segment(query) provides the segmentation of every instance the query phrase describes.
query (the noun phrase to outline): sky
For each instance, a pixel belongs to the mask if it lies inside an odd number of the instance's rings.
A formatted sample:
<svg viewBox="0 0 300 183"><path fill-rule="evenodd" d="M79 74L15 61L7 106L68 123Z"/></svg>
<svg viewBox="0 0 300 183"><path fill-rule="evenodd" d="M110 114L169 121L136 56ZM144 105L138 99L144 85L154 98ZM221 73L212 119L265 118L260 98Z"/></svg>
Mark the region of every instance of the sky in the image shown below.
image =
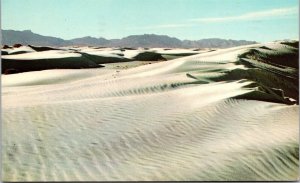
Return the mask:
<svg viewBox="0 0 300 183"><path fill-rule="evenodd" d="M43 35L69 39L87 36L98 37L103 37L108 39L121 38L131 35L150 34L166 35L182 39L197 40L205 38L217 38L241 40L251 40L260 42L264 42L285 39L298 39L299 35L299 0L46 0L1 0L1 28L7 30L7 29L18 30L30 30L35 33Z"/></svg>

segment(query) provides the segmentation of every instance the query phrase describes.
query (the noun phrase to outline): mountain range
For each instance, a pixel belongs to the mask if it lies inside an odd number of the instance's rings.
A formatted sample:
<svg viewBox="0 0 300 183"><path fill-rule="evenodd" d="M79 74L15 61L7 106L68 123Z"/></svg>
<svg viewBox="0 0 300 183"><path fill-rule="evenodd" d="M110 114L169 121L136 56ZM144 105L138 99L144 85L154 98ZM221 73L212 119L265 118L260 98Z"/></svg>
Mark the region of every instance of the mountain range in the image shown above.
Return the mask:
<svg viewBox="0 0 300 183"><path fill-rule="evenodd" d="M90 36L68 40L65 40L57 37L45 36L34 33L30 30L19 31L11 30L2 30L2 45L11 45L19 43L24 45L47 46L69 46L73 45L82 46L92 46L115 47L155 47L178 48L225 48L237 46L258 43L254 41L223 39L217 38L202 39L200 40L182 40L164 35L147 34L141 35L133 35L120 39L110 39L90 37Z"/></svg>

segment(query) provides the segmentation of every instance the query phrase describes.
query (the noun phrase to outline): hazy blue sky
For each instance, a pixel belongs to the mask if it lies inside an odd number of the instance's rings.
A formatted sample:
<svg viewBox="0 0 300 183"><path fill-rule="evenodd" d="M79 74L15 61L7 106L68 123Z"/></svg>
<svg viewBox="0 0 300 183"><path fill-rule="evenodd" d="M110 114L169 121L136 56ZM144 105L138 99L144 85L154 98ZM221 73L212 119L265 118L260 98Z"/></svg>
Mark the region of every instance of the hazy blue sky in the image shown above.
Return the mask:
<svg viewBox="0 0 300 183"><path fill-rule="evenodd" d="M1 0L2 17L2 29L25 30L29 29L36 33L44 35L60 37L65 39L69 39L77 37L89 36L111 38L121 38L130 35L149 33L168 35L182 39L192 39L213 38L238 39L255 40L261 42L288 38L297 39L299 34L298 0Z"/></svg>

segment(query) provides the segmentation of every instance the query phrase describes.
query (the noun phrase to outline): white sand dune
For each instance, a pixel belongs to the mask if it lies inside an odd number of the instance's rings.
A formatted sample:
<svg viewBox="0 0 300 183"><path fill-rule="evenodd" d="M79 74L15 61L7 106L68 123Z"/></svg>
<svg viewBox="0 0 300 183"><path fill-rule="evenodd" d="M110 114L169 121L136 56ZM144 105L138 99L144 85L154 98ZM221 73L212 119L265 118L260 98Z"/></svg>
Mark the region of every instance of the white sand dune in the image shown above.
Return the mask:
<svg viewBox="0 0 300 183"><path fill-rule="evenodd" d="M247 78L238 78L222 80L232 72L239 70L247 72L254 69L241 64L239 56L262 45L257 44L192 55L173 60L121 70L103 68L78 70L49 70L15 74L2 76L3 142L3 164L2 173L4 181L116 181L120 180L133 181L143 180L204 181L264 181L268 180L287 181L298 180L299 174L298 105L262 101L257 98L249 101L238 96L255 96L257 91L271 99L280 96L257 88L265 85L265 81L259 78L255 81ZM277 43L269 43L265 45L274 49L282 49ZM284 49L293 49L287 45ZM263 67L259 69L268 73ZM125 50L133 53L136 50Z"/></svg>
<svg viewBox="0 0 300 183"><path fill-rule="evenodd" d="M35 52L35 50L34 50L28 46L21 46L17 48L13 48L1 49L1 51L7 52L5 53L13 55L15 54L30 53Z"/></svg>
<svg viewBox="0 0 300 183"><path fill-rule="evenodd" d="M192 50L178 49L166 50L162 48L155 48L146 50L143 48L134 49L112 48L79 47L61 47L57 48L47 47L40 47L28 45L29 46L22 46L18 48L9 48L1 49L2 53L2 58L3 66L2 70L11 69L18 70L18 72L24 72L48 69L60 68L67 69L74 69L74 65L80 61L83 62L83 61L92 63L97 64L101 64L121 62L136 61L154 61L178 58L185 56L208 52L209 50L194 51ZM33 66L37 64L31 62L38 61L38 62L45 61L50 63L45 63L43 67L39 68ZM67 62L70 57L74 60L73 64L69 62L63 65L56 63L57 59L61 63ZM88 68L94 68L94 65L89 66L81 66L79 67ZM33 65L31 68L25 64ZM18 63L14 63L17 61L23 61ZM50 67L51 63L53 66Z"/></svg>

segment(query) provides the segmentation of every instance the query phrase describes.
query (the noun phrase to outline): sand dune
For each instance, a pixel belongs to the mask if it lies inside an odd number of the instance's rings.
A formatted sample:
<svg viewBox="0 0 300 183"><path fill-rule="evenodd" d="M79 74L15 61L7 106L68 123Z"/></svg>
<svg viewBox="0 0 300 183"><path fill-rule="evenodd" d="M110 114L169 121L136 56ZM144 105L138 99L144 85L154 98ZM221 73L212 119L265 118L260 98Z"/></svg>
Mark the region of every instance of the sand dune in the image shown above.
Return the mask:
<svg viewBox="0 0 300 183"><path fill-rule="evenodd" d="M6 54L13 55L17 54L30 53L34 52L36 51L31 48L32 47L26 46L22 46L18 47L10 47L6 49L1 48L3 49L0 50L6 52Z"/></svg>
<svg viewBox="0 0 300 183"><path fill-rule="evenodd" d="M3 114L3 181L103 181L131 180L216 181L264 181L268 180L285 181L297 180L299 176L298 104L298 79L295 74L299 71L293 64L282 64L282 56L280 62L269 55L296 55L294 43L274 42L204 52L172 60L159 62L127 69L111 69L107 67L95 69L65 70L48 70L14 74L2 76ZM77 52L99 56L105 50L107 55L125 58L133 58L135 54L143 53L139 50L115 50L107 48L78 48ZM149 49L154 53L163 54L157 49ZM59 52L51 50L42 52Z"/></svg>
<svg viewBox="0 0 300 183"><path fill-rule="evenodd" d="M39 52L19 54L15 55L6 55L2 56L2 73L8 74L13 73L33 71L48 69L55 69L59 68L64 69L69 69L92 68L97 68L102 66L95 63L84 55L77 53L61 51L51 50L49 51Z"/></svg>
<svg viewBox="0 0 300 183"><path fill-rule="evenodd" d="M35 71L51 69L68 69L91 68L103 67L99 64L102 64L134 61L160 61L178 58L185 56L207 52L208 50L195 51L187 50L165 50L161 48L157 49L150 49L146 50L142 48L137 49L117 48L108 48L86 47L62 47L58 48L46 47L41 47L29 45L27 46L21 46L17 48L12 48L8 47L1 50L2 54L2 73L7 74L11 74L23 72Z"/></svg>

